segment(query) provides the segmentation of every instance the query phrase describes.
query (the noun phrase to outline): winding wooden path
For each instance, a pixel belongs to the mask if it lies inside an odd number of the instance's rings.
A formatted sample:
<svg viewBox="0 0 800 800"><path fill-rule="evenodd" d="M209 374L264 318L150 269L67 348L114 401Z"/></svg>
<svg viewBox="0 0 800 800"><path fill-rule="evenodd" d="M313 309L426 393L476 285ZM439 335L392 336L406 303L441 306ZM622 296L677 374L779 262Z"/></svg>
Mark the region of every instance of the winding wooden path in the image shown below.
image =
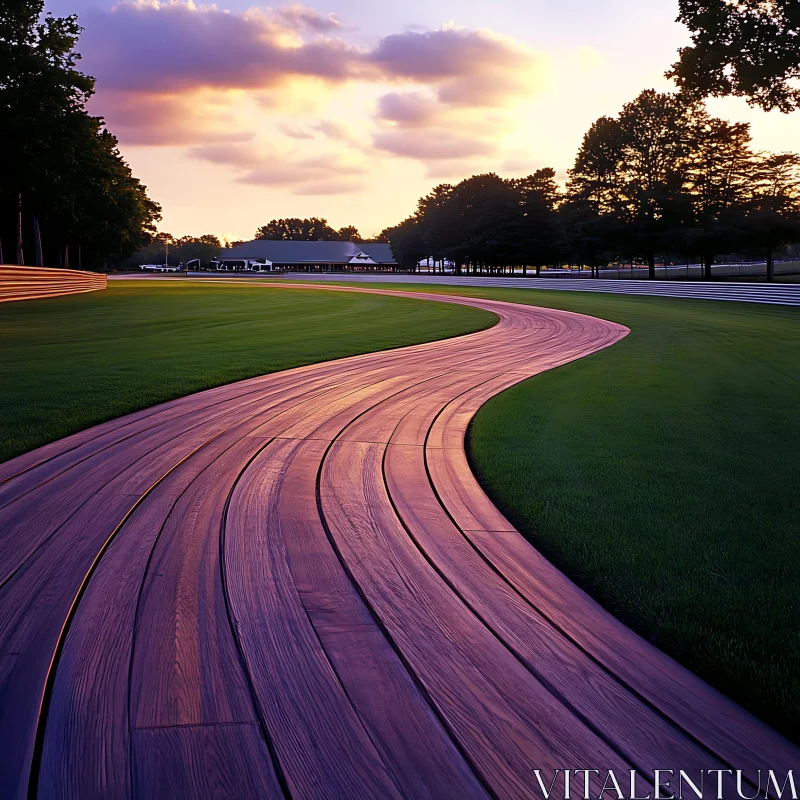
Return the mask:
<svg viewBox="0 0 800 800"><path fill-rule="evenodd" d="M411 294L489 309L501 319L495 327L469 336L310 366L213 389L109 422L0 465L0 797L5 798L417 798L540 797L533 769L639 770L650 776L654 768L776 770L798 765L797 749L615 621L541 557L492 506L470 473L464 451L465 428L482 402L516 382L613 344L628 332L622 326L585 316L500 302Z"/></svg>

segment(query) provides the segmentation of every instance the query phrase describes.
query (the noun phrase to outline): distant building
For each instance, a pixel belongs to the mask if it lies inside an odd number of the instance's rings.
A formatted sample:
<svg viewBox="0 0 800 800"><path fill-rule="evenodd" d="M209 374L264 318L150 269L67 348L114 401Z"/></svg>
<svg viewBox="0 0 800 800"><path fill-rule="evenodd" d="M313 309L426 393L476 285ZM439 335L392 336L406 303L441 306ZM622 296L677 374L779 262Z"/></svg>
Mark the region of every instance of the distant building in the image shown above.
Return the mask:
<svg viewBox="0 0 800 800"><path fill-rule="evenodd" d="M254 240L221 251L218 260L211 262L212 268L222 271L369 271L392 270L398 267L388 243L369 243L357 244L349 242L320 241Z"/></svg>

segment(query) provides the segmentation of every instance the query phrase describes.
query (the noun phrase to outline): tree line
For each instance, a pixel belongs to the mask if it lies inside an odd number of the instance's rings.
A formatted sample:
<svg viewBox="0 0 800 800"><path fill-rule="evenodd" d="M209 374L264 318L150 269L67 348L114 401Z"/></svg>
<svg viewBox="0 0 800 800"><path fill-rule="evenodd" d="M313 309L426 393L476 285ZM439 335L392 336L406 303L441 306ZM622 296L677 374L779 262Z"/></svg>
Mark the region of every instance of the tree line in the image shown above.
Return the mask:
<svg viewBox="0 0 800 800"><path fill-rule="evenodd" d="M769 279L774 275L773 256L783 244L800 241L800 155L793 153L764 153L753 150L749 126L712 117L701 102L689 95L645 90L614 117L601 117L587 131L563 189L557 184L555 170L547 167L521 179L504 179L493 173L473 176L455 185L441 184L419 201L414 215L384 233L401 265L412 268L423 258L452 261L457 272L495 272L509 267L534 268L565 263L587 265L595 271L612 262L645 262L653 279L657 258L679 260L700 259L708 278L715 256L741 252L766 259Z"/></svg>
<svg viewBox="0 0 800 800"><path fill-rule="evenodd" d="M0 262L98 267L131 254L153 236L161 208L147 196L146 188L136 179L119 152L116 138L108 131L102 118L88 114L84 105L94 92L95 79L83 74L75 67L80 57L75 48L81 29L74 15L60 18L44 13L43 0L9 0L0 4L0 150L4 156L0 175Z"/></svg>
<svg viewBox="0 0 800 800"><path fill-rule="evenodd" d="M306 219L295 218L273 219L266 225L258 228L255 235L255 239L266 240L322 241L340 241L361 242L365 241L355 226L349 225L336 230L323 218L314 217Z"/></svg>
<svg viewBox="0 0 800 800"><path fill-rule="evenodd" d="M206 263L218 257L223 244L216 235L210 234L176 237L167 232L159 232L150 238L149 242L137 250L134 254L120 262L119 266L125 269L134 269L143 264L185 264L190 261L196 259Z"/></svg>

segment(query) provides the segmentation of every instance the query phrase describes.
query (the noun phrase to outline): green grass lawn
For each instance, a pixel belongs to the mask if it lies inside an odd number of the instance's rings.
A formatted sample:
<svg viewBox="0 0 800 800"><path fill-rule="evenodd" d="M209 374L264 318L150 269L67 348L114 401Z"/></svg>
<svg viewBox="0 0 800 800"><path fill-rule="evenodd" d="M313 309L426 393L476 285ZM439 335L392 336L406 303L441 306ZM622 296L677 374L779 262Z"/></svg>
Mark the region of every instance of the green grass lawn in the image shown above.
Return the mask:
<svg viewBox="0 0 800 800"><path fill-rule="evenodd" d="M335 358L462 334L494 324L496 316L481 310L399 298L315 291L192 284L112 281L105 292L0 305L0 462L31 449L97 423L192 392L252 376Z"/></svg>
<svg viewBox="0 0 800 800"><path fill-rule="evenodd" d="M488 297L578 311L626 324L633 333L610 349L522 383L492 400L480 410L470 430L469 449L473 467L493 500L549 558L627 623L697 673L795 740L800 739L800 318L799 309L706 301L688 301L569 292L395 285L399 288ZM208 386L312 361L450 335L492 323L482 312L390 298L263 288L130 283L111 283L108 293L0 306L1 459L106 418Z"/></svg>
<svg viewBox="0 0 800 800"><path fill-rule="evenodd" d="M439 287L437 292L489 297L581 312L625 324L633 333L610 349L524 382L493 398L476 414L467 443L473 468L490 497L543 553L625 622L702 677L795 740L800 740L800 309L722 302L633 297L554 291ZM407 284L405 289L435 290Z"/></svg>
<svg viewBox="0 0 800 800"><path fill-rule="evenodd" d="M489 495L546 555L624 621L705 679L793 738L800 736L800 312L738 305L595 297L557 304L627 324L633 334L609 350L524 383L491 400L475 417L468 442L473 463Z"/></svg>

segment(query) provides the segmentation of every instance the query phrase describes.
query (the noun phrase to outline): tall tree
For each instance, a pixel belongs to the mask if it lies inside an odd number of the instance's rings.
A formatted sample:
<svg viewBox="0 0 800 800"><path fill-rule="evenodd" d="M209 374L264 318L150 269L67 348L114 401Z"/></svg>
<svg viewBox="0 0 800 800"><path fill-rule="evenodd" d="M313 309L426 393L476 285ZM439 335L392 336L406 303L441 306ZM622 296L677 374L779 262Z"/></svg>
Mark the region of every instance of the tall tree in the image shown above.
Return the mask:
<svg viewBox="0 0 800 800"><path fill-rule="evenodd" d="M582 263L588 261L594 273L610 258L615 247L623 209L623 160L624 134L618 119L605 116L595 121L584 136L568 179L565 203L560 210L565 245L574 257Z"/></svg>
<svg viewBox="0 0 800 800"><path fill-rule="evenodd" d="M677 95L645 90L633 101L624 106L619 116L622 145L619 171L622 183L621 210L623 220L628 223L628 230L648 264L650 279L655 278L655 256L671 230L690 221L691 209L684 191L686 181L693 129L704 112L700 106Z"/></svg>
<svg viewBox="0 0 800 800"><path fill-rule="evenodd" d="M465 265L474 269L479 268L494 272L499 268L519 264L523 229L523 216L519 200L519 194L513 181L506 181L492 172L467 178L452 189L438 211L441 220L448 220L449 234L441 251L443 256L452 260L458 267Z"/></svg>
<svg viewBox="0 0 800 800"><path fill-rule="evenodd" d="M694 224L681 232L677 238L687 252L701 254L704 277L711 278L711 266L717 253L731 250L743 237L744 205L754 188L756 157L750 146L751 138L748 123L733 123L701 114L698 123L693 130L688 157L687 187L693 206Z"/></svg>
<svg viewBox="0 0 800 800"><path fill-rule="evenodd" d="M444 259L443 251L456 243L455 220L451 218L450 213L453 208L447 204L454 188L449 184L439 184L427 195L419 199L414 217L420 225L419 234L426 250L424 257L433 258L435 270L436 261ZM460 273L460 264L456 268Z"/></svg>
<svg viewBox="0 0 800 800"><path fill-rule="evenodd" d="M603 116L594 122L584 137L573 167L569 172L568 199L574 202L583 203L598 215L617 213L621 204L622 189L623 133L619 120Z"/></svg>
<svg viewBox="0 0 800 800"><path fill-rule="evenodd" d="M6 240L20 209L41 224L46 253L52 258L76 244L95 263L104 258L125 256L150 238L161 212L121 158L115 137L106 130L103 119L86 114L85 103L94 91L94 79L79 72L76 67L79 56L75 49L80 30L76 17L56 18L43 12L43 0L9 0L0 5L0 147L4 164L0 176L0 237Z"/></svg>
<svg viewBox="0 0 800 800"><path fill-rule="evenodd" d="M542 168L530 175L511 184L519 193L519 201L523 218L521 240L521 251L517 260L522 262L523 274L527 274L527 264L532 261L539 276L542 265L552 263L557 259L560 234L556 209L562 198L560 189L556 180L555 170L551 168Z"/></svg>
<svg viewBox="0 0 800 800"><path fill-rule="evenodd" d="M774 252L780 245L800 241L800 155L793 153L761 154L756 168L757 182L755 190L748 203L747 215L748 238L751 245L758 247L765 253L767 260L767 280L774 280Z"/></svg>
<svg viewBox="0 0 800 800"><path fill-rule="evenodd" d="M800 77L800 5L797 0L679 0L679 19L691 31L692 45L679 51L679 60L666 75L675 78L681 89L696 96L745 96L750 104L769 110L776 108L786 113L800 106L800 86L796 83Z"/></svg>

